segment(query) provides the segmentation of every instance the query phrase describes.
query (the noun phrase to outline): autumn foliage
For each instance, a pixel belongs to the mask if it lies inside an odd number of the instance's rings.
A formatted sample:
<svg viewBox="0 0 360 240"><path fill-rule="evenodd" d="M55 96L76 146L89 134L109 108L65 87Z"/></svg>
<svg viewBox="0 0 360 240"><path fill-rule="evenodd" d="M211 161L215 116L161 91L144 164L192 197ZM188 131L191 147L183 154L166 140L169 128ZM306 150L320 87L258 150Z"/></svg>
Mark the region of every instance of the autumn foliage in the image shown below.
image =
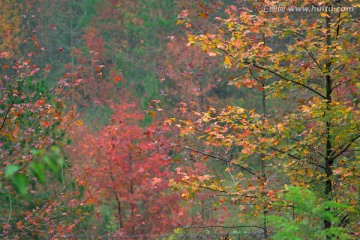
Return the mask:
<svg viewBox="0 0 360 240"><path fill-rule="evenodd" d="M258 87L262 96L262 105L259 111L230 105L221 109L212 108L200 113L198 121L188 121L180 128L183 134L199 136L203 141L204 147L195 150L229 164L227 171L232 181L224 186L215 172L205 185L213 184L213 191L227 193L231 199L241 205L246 204L240 214L257 219L264 219L253 227L261 226L264 238L269 238L273 232L269 219L286 214L286 206L281 212L276 205L282 201L282 193L287 192L289 185L315 190L321 204L327 201L328 206L323 209L330 214L339 211L333 218L323 216L319 218L319 228L323 227L323 232L319 230L318 235L330 236L338 234L343 237L343 230L353 236L358 236L356 203L359 201L356 195L358 182L352 177L358 175L358 169L354 165L358 159L357 149L359 137L359 113L356 90L358 74L356 60L357 45L347 39L357 39L353 32L355 26L349 13L338 14L324 13L311 14L305 19L300 15L295 16L290 11L270 13L260 10L257 3L248 6L244 3L242 7L231 6L225 9L226 17L213 17L219 26L206 34L188 34L189 45L200 47L211 56L222 55L225 68L236 68L243 73L228 82L237 87ZM296 214L294 209L293 221L300 223L304 216ZM353 92L350 99L348 94L338 95L345 88ZM347 205L346 209L336 205L331 206L332 201ZM306 3L294 1L292 5L304 7ZM274 104L282 104L283 108L274 108ZM188 18L180 17L186 22L191 22ZM283 3L289 8L294 6ZM340 26L340 21L347 22ZM302 236L294 233L293 237ZM296 92L296 96L289 93Z"/></svg>
<svg viewBox="0 0 360 240"><path fill-rule="evenodd" d="M168 154L169 150L160 148L157 144L161 141L166 141L164 134L165 129L162 124L153 124L145 129L138 126L144 115L138 108L135 103L113 104L112 108L114 113L111 117L109 124L98 132L90 134L91 130L82 125L76 127L72 130L74 139L78 143L71 148L71 157L76 160L73 168L79 175L79 183L87 187L89 192L96 189L96 193L91 199L99 205L106 204L113 206L113 213L116 217L120 229L116 232L116 236L154 235L169 232L177 221L181 222L182 217L178 214L182 208L177 194L171 191L168 180L175 178L176 173L170 170L171 160Z"/></svg>
<svg viewBox="0 0 360 240"><path fill-rule="evenodd" d="M11 239L116 238L139 239L358 239L360 235L359 222L359 143L360 139L359 80L359 37L357 11L360 5L352 1L234 1L190 1L150 0L146 1L96 0L75 1L67 0L16 1L0 0L0 202L0 237Z"/></svg>

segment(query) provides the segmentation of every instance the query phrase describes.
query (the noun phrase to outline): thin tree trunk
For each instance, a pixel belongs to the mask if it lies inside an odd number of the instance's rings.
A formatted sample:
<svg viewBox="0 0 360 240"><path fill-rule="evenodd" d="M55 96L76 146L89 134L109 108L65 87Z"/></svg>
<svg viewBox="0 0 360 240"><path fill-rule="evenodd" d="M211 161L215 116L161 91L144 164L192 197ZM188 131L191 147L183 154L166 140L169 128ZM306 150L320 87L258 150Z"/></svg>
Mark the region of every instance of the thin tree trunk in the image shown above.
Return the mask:
<svg viewBox="0 0 360 240"><path fill-rule="evenodd" d="M333 182L332 178L333 174L333 163L334 159L332 157L332 148L333 148L331 140L331 122L327 120L326 125L326 130L325 135L326 140L325 149L325 172L326 176L325 189L324 193L327 200L332 200ZM325 70L327 74L325 77L326 85L326 94L327 106L325 111L325 116L330 109L330 105L332 100L332 81L331 77L328 72L330 71L331 63L331 59L326 63ZM330 17L326 17L326 27L327 31L326 42L326 46L331 46ZM328 220L324 220L324 229L328 229L332 227L332 222ZM327 239L331 239L331 236L327 236ZM332 209L328 208L325 210L329 211Z"/></svg>
<svg viewBox="0 0 360 240"><path fill-rule="evenodd" d="M133 173L132 164L132 153L130 149L129 158L129 164L130 172ZM133 197L134 192L133 179L131 176L130 181L130 193ZM130 212L130 219L133 219L134 212L133 212L135 207L133 203L131 203L130 206L131 207ZM131 228L131 235L135 235L135 229L133 225Z"/></svg>
<svg viewBox="0 0 360 240"><path fill-rule="evenodd" d="M264 159L263 161L264 156L262 153L260 156L261 173L262 173L261 183L263 190L263 196L266 197L265 195L267 194L266 187L267 178L266 169L266 165ZM268 213L267 204L264 204L262 209L263 213L264 221L263 219L264 235L264 239L267 239L268 237L268 230L267 217ZM266 93L263 85L262 103L263 111L263 118L264 122L266 118L266 105L265 101L266 97Z"/></svg>
<svg viewBox="0 0 360 240"><path fill-rule="evenodd" d="M117 203L117 207L119 218L118 216L119 220L119 225L120 229L123 228L122 210L121 203L120 199L116 191L114 191L114 195ZM112 175L111 174L111 179L113 183L114 187L115 185L115 181Z"/></svg>
<svg viewBox="0 0 360 240"><path fill-rule="evenodd" d="M266 185L267 180L266 167L265 161L262 159L265 157L262 153L260 157L261 165L262 180L261 182L263 189L263 194L262 194L265 200L267 194ZM264 235L264 239L268 239L268 227L267 218L268 214L267 201L266 202L263 206L263 217L264 217L263 221ZM266 119L266 96L265 83L259 79L258 81L261 83L262 87L262 105L263 117L263 121L267 120ZM265 46L266 44L266 38L264 33L263 35L263 40Z"/></svg>

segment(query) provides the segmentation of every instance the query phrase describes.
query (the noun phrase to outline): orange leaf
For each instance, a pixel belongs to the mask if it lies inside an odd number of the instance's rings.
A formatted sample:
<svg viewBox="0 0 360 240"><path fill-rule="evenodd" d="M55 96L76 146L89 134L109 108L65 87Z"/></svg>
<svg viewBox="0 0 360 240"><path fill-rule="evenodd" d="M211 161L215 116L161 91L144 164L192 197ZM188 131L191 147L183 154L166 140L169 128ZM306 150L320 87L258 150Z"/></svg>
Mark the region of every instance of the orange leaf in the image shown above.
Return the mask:
<svg viewBox="0 0 360 240"><path fill-rule="evenodd" d="M24 227L21 221L20 221L16 223L18 229L20 229L24 228Z"/></svg>
<svg viewBox="0 0 360 240"><path fill-rule="evenodd" d="M162 181L162 179L157 177L154 177L152 181L152 186L154 186Z"/></svg>
<svg viewBox="0 0 360 240"><path fill-rule="evenodd" d="M116 76L112 79L116 82L114 83L117 83L122 79L118 76Z"/></svg>
<svg viewBox="0 0 360 240"><path fill-rule="evenodd" d="M41 125L47 128L50 126L50 122L45 121L41 120L40 123Z"/></svg>
<svg viewBox="0 0 360 240"><path fill-rule="evenodd" d="M156 114L156 111L149 111L149 115L153 118L155 118Z"/></svg>
<svg viewBox="0 0 360 240"><path fill-rule="evenodd" d="M199 14L199 16L205 19L209 16L208 15L206 12L201 12L203 13Z"/></svg>

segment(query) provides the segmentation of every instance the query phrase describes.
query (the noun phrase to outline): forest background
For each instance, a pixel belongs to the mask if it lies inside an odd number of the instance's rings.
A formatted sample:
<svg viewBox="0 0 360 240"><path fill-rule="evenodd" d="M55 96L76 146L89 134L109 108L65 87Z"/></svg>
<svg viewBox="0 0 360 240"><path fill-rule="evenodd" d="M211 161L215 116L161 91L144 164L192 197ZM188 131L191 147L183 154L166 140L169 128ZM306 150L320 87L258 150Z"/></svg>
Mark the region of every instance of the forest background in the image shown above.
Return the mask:
<svg viewBox="0 0 360 240"><path fill-rule="evenodd" d="M359 103L359 4L354 1L258 1L88 0L0 0L0 158L0 239L76 239L80 238L145 239L355 239L360 238L359 205L359 159L360 118ZM337 6L339 11L329 10Z"/></svg>

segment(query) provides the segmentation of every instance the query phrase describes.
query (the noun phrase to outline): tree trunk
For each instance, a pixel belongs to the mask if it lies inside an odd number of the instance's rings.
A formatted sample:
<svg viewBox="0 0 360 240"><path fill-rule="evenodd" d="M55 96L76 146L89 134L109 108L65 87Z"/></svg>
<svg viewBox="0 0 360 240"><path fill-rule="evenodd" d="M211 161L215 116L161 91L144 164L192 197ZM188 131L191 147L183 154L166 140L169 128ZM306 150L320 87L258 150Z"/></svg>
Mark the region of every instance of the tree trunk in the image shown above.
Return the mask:
<svg viewBox="0 0 360 240"><path fill-rule="evenodd" d="M333 148L331 140L331 122L327 120L326 124L325 139L326 137L325 152L325 172L326 176L325 189L324 193L327 200L332 200L333 182L332 178L333 176L333 161L332 154ZM330 111L331 106L330 105L332 101L332 81L331 77L328 72L330 71L331 64L331 60L327 60L329 61L326 63L324 71L328 74L325 76L326 86L326 95L327 105L324 116L326 116L327 112ZM326 17L326 27L327 31L326 40L326 46L331 46L330 17ZM332 222L324 219L324 229L328 229L332 227ZM327 236L327 239L331 239L331 236ZM332 209L328 208L325 210L329 211Z"/></svg>

